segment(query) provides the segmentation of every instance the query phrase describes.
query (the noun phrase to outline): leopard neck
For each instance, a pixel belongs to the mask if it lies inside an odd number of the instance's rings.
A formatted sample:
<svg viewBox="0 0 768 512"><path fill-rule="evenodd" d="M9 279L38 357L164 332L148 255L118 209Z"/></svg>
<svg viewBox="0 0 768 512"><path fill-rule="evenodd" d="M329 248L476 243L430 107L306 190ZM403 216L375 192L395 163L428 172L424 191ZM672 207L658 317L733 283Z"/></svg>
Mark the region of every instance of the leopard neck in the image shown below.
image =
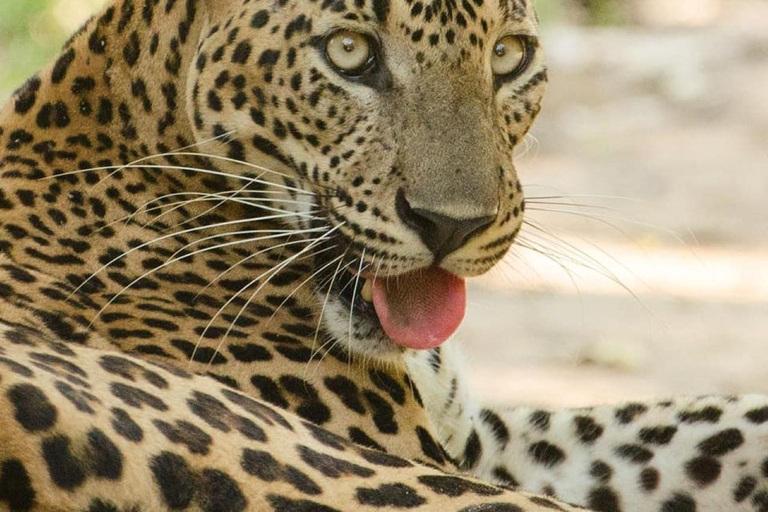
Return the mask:
<svg viewBox="0 0 768 512"><path fill-rule="evenodd" d="M72 37L52 63L26 82L0 112L0 174L7 192L28 195L43 188L52 199L69 194L83 205L56 213L52 224L44 220L43 234L63 238L83 238L88 230L98 230L130 215L135 220L151 220L151 216L142 215L146 205L168 195L178 198L182 192L214 193L234 186L217 171L216 163L194 154L196 141L188 112L187 85L201 36L208 24L205 8L211 0L115 0ZM173 225L207 211L205 204L193 204L180 211L171 211L156 228ZM20 237L12 242L2 243L2 250L22 261L36 241ZM12 222L14 216L25 217L38 207L33 199L21 200L20 208L12 210L4 221ZM76 254L83 262L84 271L95 271L105 262L87 258L88 250L79 253L66 246L63 251ZM147 236L128 228L111 237L114 246ZM216 211L222 217L237 218L243 214L237 205L228 204ZM164 249L175 250L170 240ZM103 244L95 244L96 251L103 250ZM184 154L178 154L181 148L191 148Z"/></svg>
<svg viewBox="0 0 768 512"><path fill-rule="evenodd" d="M14 102L14 111L5 115L23 114L40 106L35 99L44 97L51 106L49 115L38 114L36 120L40 128L70 134L77 131L101 133L106 145L114 145L122 158L139 157L176 149L181 144L191 144L194 139L186 109L186 85L202 30L206 23L203 1L148 0L140 4L131 0L116 0L94 17L66 43L62 51L50 66L22 87Z"/></svg>

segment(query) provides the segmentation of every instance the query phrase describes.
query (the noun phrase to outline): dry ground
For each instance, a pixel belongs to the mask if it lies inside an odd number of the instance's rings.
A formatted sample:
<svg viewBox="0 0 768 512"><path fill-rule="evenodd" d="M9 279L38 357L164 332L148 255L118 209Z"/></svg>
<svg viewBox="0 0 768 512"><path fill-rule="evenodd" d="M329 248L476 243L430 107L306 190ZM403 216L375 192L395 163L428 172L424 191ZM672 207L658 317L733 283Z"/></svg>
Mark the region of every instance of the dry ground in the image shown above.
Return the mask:
<svg viewBox="0 0 768 512"><path fill-rule="evenodd" d="M768 392L768 129L768 6L763 2L733 0L711 25L695 28L582 29L555 26L546 33L545 45L551 61L551 89L527 150L517 162L529 196L571 196L547 200L559 205L531 204L527 215L547 232L526 227L523 241L571 268L572 277L535 252L516 248L502 270L474 283L469 313L458 339L467 346L467 364L477 391L497 403L585 404L684 394ZM629 291L583 267L587 266L616 277ZM546 214L536 209L543 207L574 213Z"/></svg>

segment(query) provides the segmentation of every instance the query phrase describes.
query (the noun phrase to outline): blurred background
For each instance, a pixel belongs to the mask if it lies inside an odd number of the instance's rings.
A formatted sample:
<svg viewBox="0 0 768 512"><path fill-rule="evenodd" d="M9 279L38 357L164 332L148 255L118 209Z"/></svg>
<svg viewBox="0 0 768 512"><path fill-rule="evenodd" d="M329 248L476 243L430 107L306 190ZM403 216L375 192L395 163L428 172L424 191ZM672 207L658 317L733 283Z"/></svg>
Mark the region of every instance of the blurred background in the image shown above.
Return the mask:
<svg viewBox="0 0 768 512"><path fill-rule="evenodd" d="M768 65L768 1L751 0L537 0L550 64L550 87L544 109L532 133L520 146L517 164L528 195L527 225L505 263L471 284L468 317L454 342L464 344L470 380L477 391L492 402L580 405L686 394L768 392ZM65 38L102 4L103 0L0 0L0 100L50 58Z"/></svg>

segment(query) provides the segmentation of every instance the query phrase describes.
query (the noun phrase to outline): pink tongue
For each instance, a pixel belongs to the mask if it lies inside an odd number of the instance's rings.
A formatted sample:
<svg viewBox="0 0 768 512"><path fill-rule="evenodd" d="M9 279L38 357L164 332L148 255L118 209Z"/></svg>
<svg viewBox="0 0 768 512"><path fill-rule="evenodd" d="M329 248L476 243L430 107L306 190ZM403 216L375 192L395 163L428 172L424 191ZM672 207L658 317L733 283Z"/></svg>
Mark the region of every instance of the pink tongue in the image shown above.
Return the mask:
<svg viewBox="0 0 768 512"><path fill-rule="evenodd" d="M389 279L375 280L373 286L373 304L384 331L395 344L408 348L424 350L440 346L459 326L464 316L466 301L466 291L464 279L441 269L434 267Z"/></svg>

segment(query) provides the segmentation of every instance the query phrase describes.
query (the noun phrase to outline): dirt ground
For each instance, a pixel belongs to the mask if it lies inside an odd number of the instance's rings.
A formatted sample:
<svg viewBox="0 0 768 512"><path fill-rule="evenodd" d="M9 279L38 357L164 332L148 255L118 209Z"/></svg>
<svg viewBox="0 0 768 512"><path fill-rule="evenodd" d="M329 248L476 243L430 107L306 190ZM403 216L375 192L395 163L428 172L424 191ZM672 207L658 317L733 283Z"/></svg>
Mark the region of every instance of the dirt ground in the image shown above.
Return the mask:
<svg viewBox="0 0 768 512"><path fill-rule="evenodd" d="M549 57L551 85L543 113L517 163L530 199L528 217L537 227L525 227L521 246L513 250L502 269L473 283L468 317L456 341L465 344L469 372L477 392L493 402L579 405L684 394L768 392L768 209L765 199L768 188L768 32L764 30L768 9L765 2L733 0L712 20L696 28L655 27L614 29L549 27L544 40Z"/></svg>

